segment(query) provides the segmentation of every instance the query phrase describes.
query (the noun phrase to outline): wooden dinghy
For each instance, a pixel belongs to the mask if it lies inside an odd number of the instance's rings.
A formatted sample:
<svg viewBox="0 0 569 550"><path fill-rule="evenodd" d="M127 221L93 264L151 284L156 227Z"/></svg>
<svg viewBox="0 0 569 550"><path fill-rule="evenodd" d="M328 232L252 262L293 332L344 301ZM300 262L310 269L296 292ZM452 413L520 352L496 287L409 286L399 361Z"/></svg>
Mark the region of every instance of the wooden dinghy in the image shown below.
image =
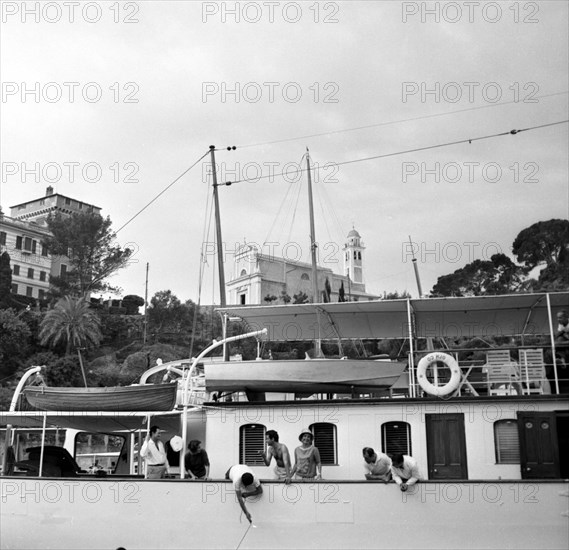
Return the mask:
<svg viewBox="0 0 569 550"><path fill-rule="evenodd" d="M351 389L368 392L389 388L398 381L406 366L406 363L386 361L337 359L312 359L308 360L281 360L239 361L205 365L205 382L207 391L230 391L247 390L265 392L345 392Z"/></svg>
<svg viewBox="0 0 569 550"><path fill-rule="evenodd" d="M36 409L54 411L121 411L128 412L151 411L169 411L173 409L176 403L177 391L177 382L165 384L149 384L125 386L80 388L76 387L52 387L42 386L25 388L24 393L29 404Z"/></svg>

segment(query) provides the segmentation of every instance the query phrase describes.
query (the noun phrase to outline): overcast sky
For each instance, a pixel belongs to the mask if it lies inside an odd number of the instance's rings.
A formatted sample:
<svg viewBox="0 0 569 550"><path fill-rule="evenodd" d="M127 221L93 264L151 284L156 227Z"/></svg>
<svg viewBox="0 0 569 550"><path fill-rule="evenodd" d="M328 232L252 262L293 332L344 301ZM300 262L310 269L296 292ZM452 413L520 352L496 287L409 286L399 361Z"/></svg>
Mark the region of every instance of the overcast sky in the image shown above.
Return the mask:
<svg viewBox="0 0 569 550"><path fill-rule="evenodd" d="M212 186L208 175L209 145L217 146L218 182L273 176L219 187L227 279L234 275L230 252L243 241L260 243L265 251L309 262L309 224L305 173L280 175L301 163L307 147L319 171L314 174L316 230L321 264L342 272L341 248L350 229L355 226L365 243L364 276L369 293L407 290L418 296L407 239L412 238L425 294L440 276L500 251L509 254L516 234L537 221L568 217L568 124L559 124L511 135L434 148L438 145L560 122L568 119L568 3L564 1L516 2L406 2L392 1L306 2L204 2L184 0L123 2L2 2L1 47L1 204L6 214L13 205L42 196L50 183L61 194L99 206L117 231L197 160L195 166L117 234L118 243L135 248L132 264L111 280L128 294L144 295L146 262L150 263L149 294L169 288L181 299L197 300L201 243L215 239L207 208ZM213 248L208 245L201 303L217 303ZM411 150L415 152L347 163Z"/></svg>

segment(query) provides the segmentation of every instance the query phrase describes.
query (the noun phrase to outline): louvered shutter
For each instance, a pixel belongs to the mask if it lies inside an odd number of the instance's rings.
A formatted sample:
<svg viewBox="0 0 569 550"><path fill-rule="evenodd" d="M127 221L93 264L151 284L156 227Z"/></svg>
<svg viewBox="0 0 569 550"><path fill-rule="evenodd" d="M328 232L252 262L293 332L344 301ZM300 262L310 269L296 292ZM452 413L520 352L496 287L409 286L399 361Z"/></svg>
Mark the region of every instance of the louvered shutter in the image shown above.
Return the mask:
<svg viewBox="0 0 569 550"><path fill-rule="evenodd" d="M501 464L519 464L520 460L519 437L517 424L516 420L501 420L494 423L495 448L496 452L496 463Z"/></svg>
<svg viewBox="0 0 569 550"><path fill-rule="evenodd" d="M411 437L410 425L405 422L387 422L382 425L382 451L386 454L395 454L400 453L406 455L412 456Z"/></svg>
<svg viewBox="0 0 569 550"><path fill-rule="evenodd" d="M322 465L333 465L337 464L336 439L336 425L329 423L314 423L309 428L314 435L314 444L319 450Z"/></svg>
<svg viewBox="0 0 569 550"><path fill-rule="evenodd" d="M240 463L252 466L259 465L264 465L263 458L259 455L258 451L265 451L265 434L266 430L265 426L258 424L248 424L240 427Z"/></svg>

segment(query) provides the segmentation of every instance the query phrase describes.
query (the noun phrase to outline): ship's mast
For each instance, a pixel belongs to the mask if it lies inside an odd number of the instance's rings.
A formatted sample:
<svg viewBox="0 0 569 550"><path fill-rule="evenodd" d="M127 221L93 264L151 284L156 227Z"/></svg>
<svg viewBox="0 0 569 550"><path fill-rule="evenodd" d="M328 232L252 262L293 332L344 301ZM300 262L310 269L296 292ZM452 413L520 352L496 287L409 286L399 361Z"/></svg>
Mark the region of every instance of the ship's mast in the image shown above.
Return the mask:
<svg viewBox="0 0 569 550"><path fill-rule="evenodd" d="M319 302L317 271L317 257L316 253L317 245L315 237L315 230L313 206L312 185L309 151L307 147L306 158L308 182L309 211L310 223L310 238L312 275L312 302L315 303Z"/></svg>
<svg viewBox="0 0 569 550"><path fill-rule="evenodd" d="M312 275L312 303L319 303L318 279L316 253L317 245L315 235L314 213L313 208L312 184L309 151L307 147L306 156L308 183L309 206L310 228L311 257ZM315 357L322 357L321 342L320 312L318 308L316 308L317 322L317 335L314 343Z"/></svg>
<svg viewBox="0 0 569 550"><path fill-rule="evenodd" d="M216 243L218 263L219 279L220 301L221 308L226 306L225 285L225 278L223 260L223 244L221 231L220 212L218 194L218 188L215 158L215 146L211 144L210 148L212 171L213 188L215 212L216 232Z"/></svg>

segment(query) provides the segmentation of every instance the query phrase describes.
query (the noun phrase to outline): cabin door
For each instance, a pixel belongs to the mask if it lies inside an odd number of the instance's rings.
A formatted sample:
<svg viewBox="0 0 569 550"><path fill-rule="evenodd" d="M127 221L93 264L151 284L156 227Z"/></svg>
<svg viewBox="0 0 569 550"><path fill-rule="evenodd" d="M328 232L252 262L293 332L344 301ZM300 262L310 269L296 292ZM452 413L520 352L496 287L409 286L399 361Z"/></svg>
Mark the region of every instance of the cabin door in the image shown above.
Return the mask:
<svg viewBox="0 0 569 550"><path fill-rule="evenodd" d="M427 455L429 479L468 479L465 436L464 427L464 416L461 412L453 414L426 414Z"/></svg>
<svg viewBox="0 0 569 550"><path fill-rule="evenodd" d="M548 478L560 478L560 473L559 453L558 446L556 420L555 412L518 412L518 425L520 444L520 451L521 473L523 479Z"/></svg>

